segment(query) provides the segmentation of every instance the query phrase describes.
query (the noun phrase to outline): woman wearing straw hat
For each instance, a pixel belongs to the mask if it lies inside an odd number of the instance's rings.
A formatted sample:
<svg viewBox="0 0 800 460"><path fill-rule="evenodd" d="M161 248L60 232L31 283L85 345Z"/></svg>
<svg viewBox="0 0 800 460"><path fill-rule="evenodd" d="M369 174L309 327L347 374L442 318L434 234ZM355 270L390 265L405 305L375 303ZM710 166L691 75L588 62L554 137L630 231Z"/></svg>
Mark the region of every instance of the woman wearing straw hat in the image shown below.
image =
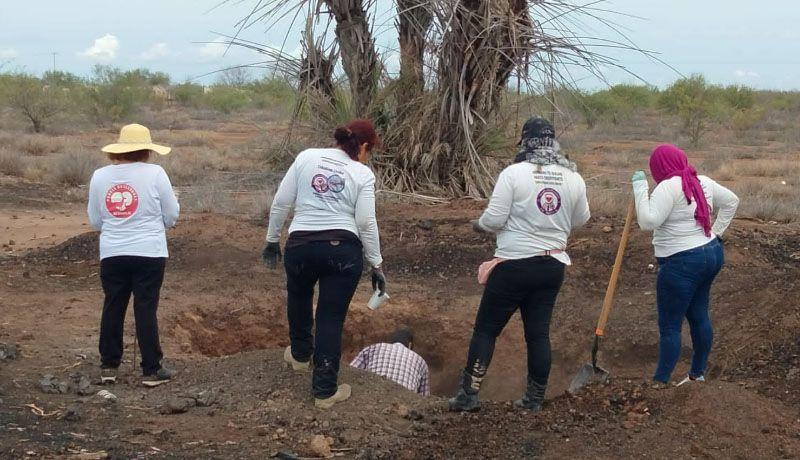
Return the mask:
<svg viewBox="0 0 800 460"><path fill-rule="evenodd" d="M674 145L666 144L654 148L649 161L650 171L657 184L651 195L644 171L637 171L631 176L638 222L641 229L654 231L653 244L659 267L656 286L656 298L660 336L658 365L653 378L656 388L668 384L681 353L681 330L684 317L688 320L693 346L693 356L689 374L677 385L705 381L705 371L713 340L713 333L709 313L709 298L711 285L724 264L724 253L720 238L734 217L739 201L733 192L705 176L699 176L683 151ZM718 211L716 219L712 219L714 210Z"/></svg>
<svg viewBox="0 0 800 460"><path fill-rule="evenodd" d="M166 261L168 256L165 229L175 225L179 214L179 205L166 172L160 166L148 163L152 151L164 156L170 152L170 148L152 143L150 132L146 127L132 123L121 128L118 142L101 148L113 163L95 171L90 182L88 212L91 225L100 232L101 283L105 296L101 321L99 348L101 359L101 382L113 383L122 358L124 320L131 293L134 298L134 311L137 337L142 357L143 385L155 386L170 380L176 372L161 366L162 354L158 333L157 310Z"/></svg>

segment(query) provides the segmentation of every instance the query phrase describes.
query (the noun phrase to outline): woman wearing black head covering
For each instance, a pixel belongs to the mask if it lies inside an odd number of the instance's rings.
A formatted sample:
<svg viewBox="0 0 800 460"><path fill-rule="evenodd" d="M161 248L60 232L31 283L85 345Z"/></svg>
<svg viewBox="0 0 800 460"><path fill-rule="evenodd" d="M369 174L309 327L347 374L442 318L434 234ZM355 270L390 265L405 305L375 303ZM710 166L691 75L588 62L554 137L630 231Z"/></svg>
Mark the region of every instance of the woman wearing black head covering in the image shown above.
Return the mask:
<svg viewBox="0 0 800 460"><path fill-rule="evenodd" d="M516 310L520 310L524 326L528 357L528 371L527 390L523 398L514 402L514 406L531 410L541 410L551 365L549 328L552 311L564 277L565 266L571 263L565 251L568 237L572 229L587 222L590 216L584 182L575 165L561 153L552 125L544 119L536 117L528 120L524 125L515 163L503 170L499 176L487 209L476 224L483 231L497 233L497 248L494 259L482 266L481 276L486 278L486 284L477 315L461 384L455 397L449 399L449 410L454 411L475 411L481 407L477 395L492 358L496 339Z"/></svg>

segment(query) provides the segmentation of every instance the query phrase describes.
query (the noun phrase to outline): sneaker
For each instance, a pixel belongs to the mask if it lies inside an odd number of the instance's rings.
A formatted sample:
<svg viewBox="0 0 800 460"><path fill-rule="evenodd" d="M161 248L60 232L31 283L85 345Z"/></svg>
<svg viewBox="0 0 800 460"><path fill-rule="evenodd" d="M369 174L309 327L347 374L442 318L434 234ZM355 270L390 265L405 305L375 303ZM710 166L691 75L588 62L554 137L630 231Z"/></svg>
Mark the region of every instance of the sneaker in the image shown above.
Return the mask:
<svg viewBox="0 0 800 460"><path fill-rule="evenodd" d="M460 387L456 395L448 400L448 410L452 412L475 412L480 410L481 405L479 400L477 394L469 394L465 392L463 388Z"/></svg>
<svg viewBox="0 0 800 460"><path fill-rule="evenodd" d="M168 382L175 377L176 371L163 367L153 374L146 375L143 377L142 384L148 387L155 387Z"/></svg>
<svg viewBox="0 0 800 460"><path fill-rule="evenodd" d="M298 361L293 358L290 345L286 347L284 354L284 361L295 371L299 371L303 372L308 370L310 366L310 361L302 362Z"/></svg>
<svg viewBox="0 0 800 460"><path fill-rule="evenodd" d="M322 399L318 398L315 398L315 406L320 409L328 409L338 402L342 402L350 398L352 391L350 385L346 384L339 385L335 394L327 398Z"/></svg>
<svg viewBox="0 0 800 460"><path fill-rule="evenodd" d="M667 389L669 388L669 384L657 381L656 382L655 380L651 382L650 388L656 390L662 390Z"/></svg>
<svg viewBox="0 0 800 460"><path fill-rule="evenodd" d="M116 383L117 375L117 368L101 368L100 381L101 385L112 384Z"/></svg>
<svg viewBox="0 0 800 460"><path fill-rule="evenodd" d="M696 377L697 378L686 375L688 376L686 377L678 383L677 382L676 386L680 386L687 383L692 382L705 382L704 376Z"/></svg>

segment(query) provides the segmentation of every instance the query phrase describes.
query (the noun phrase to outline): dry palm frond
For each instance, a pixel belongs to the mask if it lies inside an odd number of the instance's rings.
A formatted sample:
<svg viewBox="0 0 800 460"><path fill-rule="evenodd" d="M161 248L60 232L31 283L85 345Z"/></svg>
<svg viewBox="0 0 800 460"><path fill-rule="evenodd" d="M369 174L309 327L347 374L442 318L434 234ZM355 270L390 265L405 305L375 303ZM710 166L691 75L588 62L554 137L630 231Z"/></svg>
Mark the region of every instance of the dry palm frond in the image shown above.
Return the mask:
<svg viewBox="0 0 800 460"><path fill-rule="evenodd" d="M505 131L510 119L501 109L509 93L509 84L515 83L519 92L543 94L552 107L552 119L559 116L555 88L573 88L577 71L602 77L603 67L625 68L619 61L603 53L608 49L630 49L652 58L651 53L637 49L610 19L600 0L588 0L580 4L564 0L393 0L397 13L392 25L397 30L400 60L400 79L380 78L386 67L382 65L374 40L376 0L252 0L252 9L239 23L240 30L258 22L277 23L306 14L305 59L300 61L272 60L277 67L314 76L303 86L310 97L300 98L307 105L310 124L318 129L331 129L331 123L341 122L344 115L373 117L382 132L386 149L372 159L384 188L395 191L413 193L421 191L448 195L484 197L491 192L495 175L501 164L492 154L508 147L496 139ZM331 73L339 56L349 89L349 98L342 98ZM604 26L618 36L617 40L593 38L592 26ZM333 24L338 52L323 52L322 40L329 35ZM231 44L253 47L251 43L232 37ZM262 54L275 55L275 51L256 47ZM298 108L296 119L304 114Z"/></svg>

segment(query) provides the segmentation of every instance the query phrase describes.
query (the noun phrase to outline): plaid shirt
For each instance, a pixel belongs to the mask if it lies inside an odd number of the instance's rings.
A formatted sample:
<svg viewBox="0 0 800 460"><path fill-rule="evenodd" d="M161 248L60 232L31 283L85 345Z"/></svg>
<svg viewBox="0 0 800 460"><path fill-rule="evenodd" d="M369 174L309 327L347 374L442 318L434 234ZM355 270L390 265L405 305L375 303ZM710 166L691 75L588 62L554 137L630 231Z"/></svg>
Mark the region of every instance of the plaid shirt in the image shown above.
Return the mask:
<svg viewBox="0 0 800 460"><path fill-rule="evenodd" d="M411 390L423 395L430 395L428 366L422 357L400 343L379 343L364 348L351 363L353 367L364 369L389 379Z"/></svg>

